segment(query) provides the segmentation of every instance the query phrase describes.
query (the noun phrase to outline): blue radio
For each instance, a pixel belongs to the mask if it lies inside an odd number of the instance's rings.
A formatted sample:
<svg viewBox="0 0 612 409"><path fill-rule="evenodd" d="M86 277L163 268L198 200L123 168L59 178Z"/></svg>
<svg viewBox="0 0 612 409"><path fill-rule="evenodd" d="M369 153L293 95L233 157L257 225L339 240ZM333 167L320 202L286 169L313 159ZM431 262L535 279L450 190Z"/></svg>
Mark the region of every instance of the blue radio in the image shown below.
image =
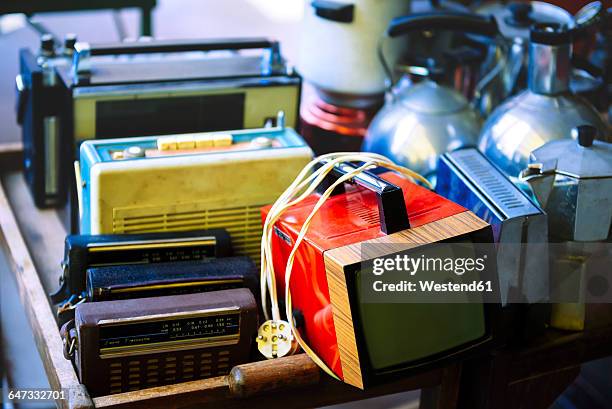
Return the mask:
<svg viewBox="0 0 612 409"><path fill-rule="evenodd" d="M284 127L284 121L280 117L275 128L118 139L92 140L82 143L80 150L80 164L77 169L81 234L111 234L193 230L198 229L223 228L229 232L237 255L247 255L259 260L262 229L260 208L275 201L313 156L311 149L293 129Z"/></svg>
<svg viewBox="0 0 612 409"><path fill-rule="evenodd" d="M509 302L525 302L532 303L543 302L549 299L548 249L547 244L548 233L547 216L522 190L511 182L497 167L475 148L465 148L441 155L438 166L436 192L441 195L465 207L492 225L497 249L498 270L502 302L505 306Z"/></svg>

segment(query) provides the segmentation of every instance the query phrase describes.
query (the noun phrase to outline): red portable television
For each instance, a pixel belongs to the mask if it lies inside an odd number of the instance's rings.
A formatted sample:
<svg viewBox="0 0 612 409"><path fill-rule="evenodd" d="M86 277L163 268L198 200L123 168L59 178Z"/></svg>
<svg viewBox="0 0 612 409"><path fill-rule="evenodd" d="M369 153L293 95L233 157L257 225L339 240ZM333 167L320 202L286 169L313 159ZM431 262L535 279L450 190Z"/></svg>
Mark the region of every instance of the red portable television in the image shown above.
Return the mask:
<svg viewBox="0 0 612 409"><path fill-rule="evenodd" d="M364 302L360 280L362 262L367 259L392 256L397 251L408 248L425 255L434 243L457 242L468 243L467 250L473 257L491 248L475 245L493 241L491 226L466 209L392 172L388 171L379 175L367 172L355 177L327 200L312 219L309 229L295 256L290 284L294 321L303 338L332 371L346 383L362 388L397 375L426 369L486 348L494 342L493 315L497 305L485 302L455 303L434 302L430 303ZM286 210L274 226L271 245L279 298L283 297L287 260L301 228L320 196L313 194L302 202ZM489 265L479 275L497 285L495 265ZM261 209L264 220L272 207ZM346 170L334 168L336 178Z"/></svg>

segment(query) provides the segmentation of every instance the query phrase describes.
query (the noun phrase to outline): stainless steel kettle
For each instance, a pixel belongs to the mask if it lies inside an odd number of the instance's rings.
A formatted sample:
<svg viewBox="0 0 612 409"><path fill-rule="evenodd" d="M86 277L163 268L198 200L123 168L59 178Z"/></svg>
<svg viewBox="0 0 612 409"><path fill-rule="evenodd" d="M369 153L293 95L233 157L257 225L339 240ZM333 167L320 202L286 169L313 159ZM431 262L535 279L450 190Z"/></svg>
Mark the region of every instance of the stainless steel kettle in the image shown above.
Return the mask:
<svg viewBox="0 0 612 409"><path fill-rule="evenodd" d="M539 202L546 211L549 219L549 232L552 239L558 241L599 241L608 239L612 220L612 144L594 139L598 131L594 126L584 125L572 130L574 139L551 141L532 152L529 166L522 171L520 177L530 185Z"/></svg>
<svg viewBox="0 0 612 409"><path fill-rule="evenodd" d="M464 96L450 87L437 83L430 78L415 84L408 81L400 81L388 97L385 105L372 120L362 146L363 151L379 153L391 158L397 163L408 167L431 179L434 175L439 155L458 148L476 143L481 123L480 117ZM497 34L497 25L494 19L471 14L442 12L416 14L394 19L387 30L387 36L392 37L406 34L415 30L444 30L467 31L491 36ZM390 70L386 68L390 78Z"/></svg>
<svg viewBox="0 0 612 409"><path fill-rule="evenodd" d="M593 106L586 100L572 94L569 89L569 80L571 69L571 32L558 24L541 23L534 26L531 30L529 52L528 89L511 98L497 108L491 115L483 127L479 142L479 149L509 175L515 178L527 164L530 153L548 141L564 138L568 138L573 128L583 124L595 126L601 138L609 138L608 126Z"/></svg>

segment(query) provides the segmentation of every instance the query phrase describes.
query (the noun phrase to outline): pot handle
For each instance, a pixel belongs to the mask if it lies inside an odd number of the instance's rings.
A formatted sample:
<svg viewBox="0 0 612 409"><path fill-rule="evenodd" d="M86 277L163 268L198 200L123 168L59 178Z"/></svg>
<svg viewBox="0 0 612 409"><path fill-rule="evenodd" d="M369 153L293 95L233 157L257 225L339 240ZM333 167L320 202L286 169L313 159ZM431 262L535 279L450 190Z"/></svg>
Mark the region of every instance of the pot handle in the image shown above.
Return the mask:
<svg viewBox="0 0 612 409"><path fill-rule="evenodd" d="M499 33L497 22L494 16L485 16L473 13L469 13L446 11L434 11L436 12L416 13L392 19L384 35L379 40L377 48L378 58L389 81L388 86L390 90L394 80L393 73L385 58L383 50L383 43L385 38L395 38L409 33L415 31L422 31L435 29L440 30L459 31L483 35L489 37L496 37Z"/></svg>
<svg viewBox="0 0 612 409"><path fill-rule="evenodd" d="M383 179L375 174L368 171L364 171L351 179L349 183L354 183L376 194L377 198L380 226L382 232L386 234L390 234L411 228L410 227L407 210L402 189L398 186ZM357 166L344 162L336 165L317 188L317 193L321 194L331 186L336 180L350 172L355 170ZM335 195L343 193L345 190L344 185L338 185L332 194Z"/></svg>
<svg viewBox="0 0 612 409"><path fill-rule="evenodd" d="M354 4L325 0L315 0L310 4L314 9L317 16L321 18L342 23L352 23L354 16Z"/></svg>
<svg viewBox="0 0 612 409"><path fill-rule="evenodd" d="M392 38L406 34L413 31L434 30L438 30L459 31L491 37L496 36L499 32L498 26L496 20L493 16L484 16L479 14L447 11L441 11L437 12L417 13L392 19L386 31L387 36Z"/></svg>

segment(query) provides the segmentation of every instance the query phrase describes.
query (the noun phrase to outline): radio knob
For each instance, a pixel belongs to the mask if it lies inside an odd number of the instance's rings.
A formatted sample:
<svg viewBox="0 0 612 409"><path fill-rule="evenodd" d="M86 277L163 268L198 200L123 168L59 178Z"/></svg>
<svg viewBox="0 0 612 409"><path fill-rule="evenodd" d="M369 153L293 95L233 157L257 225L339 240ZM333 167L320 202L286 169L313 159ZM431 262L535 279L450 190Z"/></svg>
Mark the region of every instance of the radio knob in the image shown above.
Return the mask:
<svg viewBox="0 0 612 409"><path fill-rule="evenodd" d="M41 37L40 50L40 54L46 56L50 56L54 55L55 51L55 44L53 36L50 34L43 34Z"/></svg>
<svg viewBox="0 0 612 409"><path fill-rule="evenodd" d="M262 148L268 148L272 146L273 142L271 138L270 138L262 136L254 138L251 142L251 146L255 148L261 149Z"/></svg>
<svg viewBox="0 0 612 409"><path fill-rule="evenodd" d="M124 151L124 158L133 158L144 157L145 155L145 151L139 146L133 146L126 148Z"/></svg>
<svg viewBox="0 0 612 409"><path fill-rule="evenodd" d="M76 42L77 42L77 38L76 34L70 33L64 37L64 53L67 54L72 54L74 50Z"/></svg>

